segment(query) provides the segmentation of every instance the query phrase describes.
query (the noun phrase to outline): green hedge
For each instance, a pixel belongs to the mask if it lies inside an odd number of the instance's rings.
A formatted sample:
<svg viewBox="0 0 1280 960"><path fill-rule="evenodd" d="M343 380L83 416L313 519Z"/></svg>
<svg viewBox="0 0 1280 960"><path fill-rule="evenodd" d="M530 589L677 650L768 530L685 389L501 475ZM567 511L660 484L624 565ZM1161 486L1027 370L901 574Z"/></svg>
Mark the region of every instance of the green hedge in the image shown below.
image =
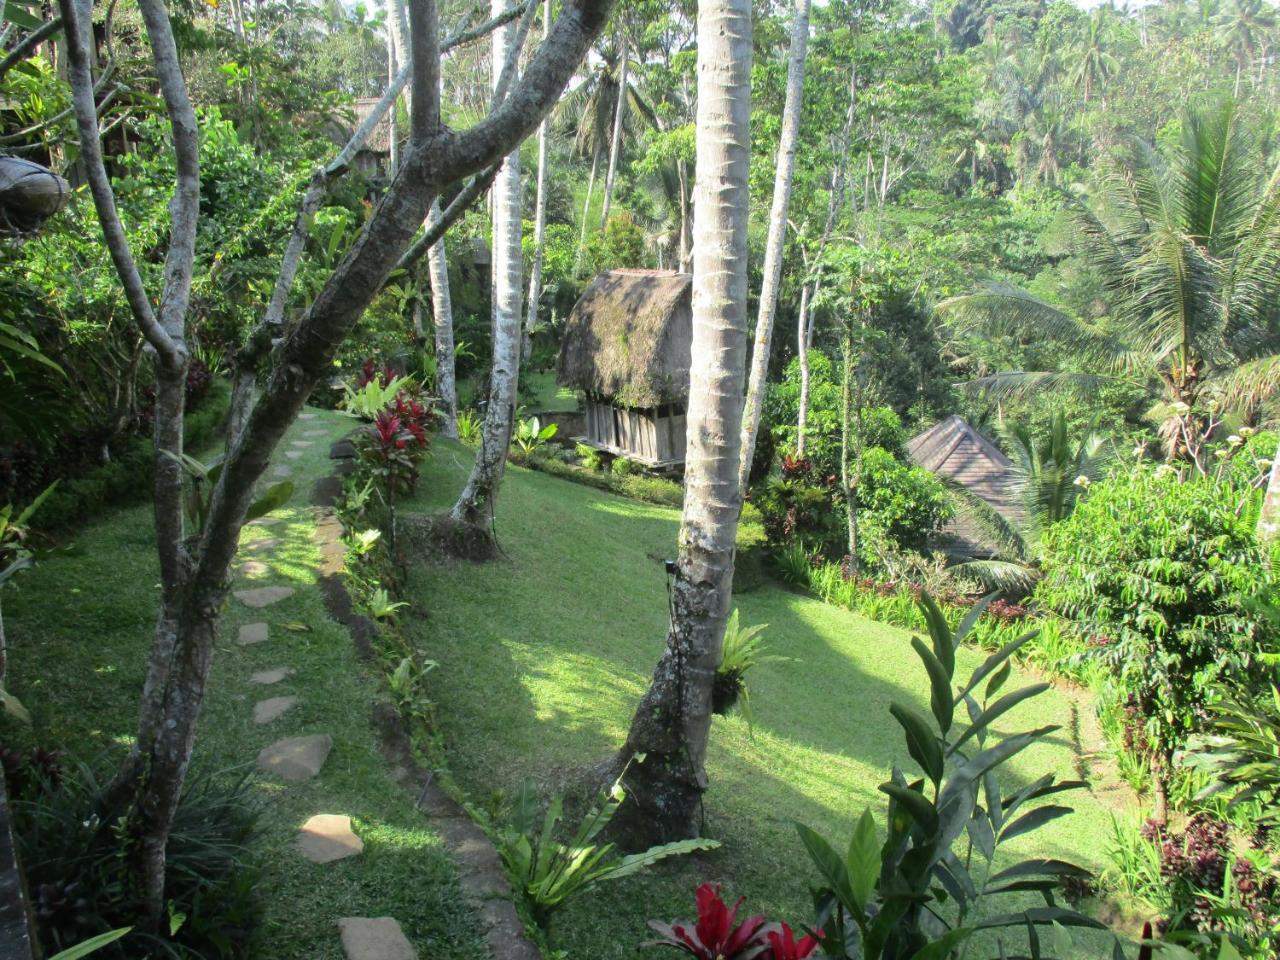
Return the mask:
<svg viewBox="0 0 1280 960"><path fill-rule="evenodd" d="M81 525L104 510L148 500L152 492L154 446L150 437L139 436L110 462L97 467L85 475L61 481L33 520L35 526L45 532L63 532ZM215 380L201 405L185 418L185 448L197 454L219 440L230 402L230 384L223 380Z"/></svg>

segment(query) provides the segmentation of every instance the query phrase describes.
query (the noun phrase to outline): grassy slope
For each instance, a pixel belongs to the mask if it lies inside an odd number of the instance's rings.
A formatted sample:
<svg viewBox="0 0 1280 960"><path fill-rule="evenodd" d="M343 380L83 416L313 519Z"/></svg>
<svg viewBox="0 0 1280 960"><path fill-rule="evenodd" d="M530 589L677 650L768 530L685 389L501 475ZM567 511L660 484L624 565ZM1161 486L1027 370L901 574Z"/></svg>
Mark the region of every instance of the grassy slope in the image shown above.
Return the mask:
<svg viewBox="0 0 1280 960"><path fill-rule="evenodd" d="M479 801L532 777L546 782L616 750L663 645L668 612L661 559L673 555L679 515L673 510L641 504L519 468L509 469L499 504L496 532L508 559L484 567L458 562L417 568L408 591L422 617L410 622L421 646L440 666L433 685L449 762L457 779ZM815 880L791 824L800 819L834 839L844 836L865 804L882 815L884 798L875 791L894 762L909 763L900 731L887 711L893 698L912 698L927 709L925 672L908 645L910 634L772 586L738 597L744 624L766 623L773 648L802 662L765 665L752 675L755 739L740 716L716 719L710 748L706 832L724 841L724 848L695 862L687 859L617 884L571 908L557 927L558 943L576 960L630 957L646 937L645 918L689 916L694 884L703 880L721 881L733 895L747 894L748 908L781 919L806 920L811 912L808 885ZM997 725L1002 733L1058 722L1065 728L1013 764L1012 779L1024 782L1052 769L1063 779L1078 775L1070 702L1056 689L1014 711ZM1097 868L1110 833L1108 810L1095 796L1079 792L1072 801L1078 812L1011 846L1026 856L1060 856ZM471 461L470 450L441 441L425 471L413 509L444 505L457 493ZM982 655L963 650L959 670L966 676Z"/></svg>
<svg viewBox="0 0 1280 960"><path fill-rule="evenodd" d="M575 390L556 386L554 370L522 375L520 386L521 403L531 412L546 411L573 411L578 409L578 397Z"/></svg>
<svg viewBox="0 0 1280 960"><path fill-rule="evenodd" d="M228 600L194 762L217 770L250 769L260 748L280 737L328 732L335 746L320 776L309 782L289 785L253 772L253 791L262 801L262 839L251 855L263 868L264 928L252 954L256 960L337 960L343 956L335 921L342 916L392 916L399 920L421 956L475 960L486 954L475 933L474 918L460 900L454 868L438 836L425 827L407 795L391 779L375 745L368 717L376 686L356 660L350 636L328 618L313 584L317 555L309 497L313 480L328 471L328 442L349 428L351 422L328 412L294 427L281 450L304 431L324 426L329 432L294 462L298 491L279 515L284 523L246 529L245 540L269 536L286 540L271 553L277 573L253 583L294 585L296 595L263 611L250 611L234 599ZM158 593L150 509L142 506L113 514L77 535L83 556L51 561L19 578L19 589L6 591L4 611L12 653L10 672L14 689L36 718L31 740L88 758L114 756L132 739ZM366 845L362 856L322 867L308 863L292 848L298 827L315 813L349 814ZM297 694L303 701L282 719L263 728L252 724L252 705L259 698ZM271 640L249 648L234 644L239 625L257 619L271 623ZM283 665L294 666L296 675L270 688L248 685L250 673ZM284 623L307 623L312 632L288 632Z"/></svg>

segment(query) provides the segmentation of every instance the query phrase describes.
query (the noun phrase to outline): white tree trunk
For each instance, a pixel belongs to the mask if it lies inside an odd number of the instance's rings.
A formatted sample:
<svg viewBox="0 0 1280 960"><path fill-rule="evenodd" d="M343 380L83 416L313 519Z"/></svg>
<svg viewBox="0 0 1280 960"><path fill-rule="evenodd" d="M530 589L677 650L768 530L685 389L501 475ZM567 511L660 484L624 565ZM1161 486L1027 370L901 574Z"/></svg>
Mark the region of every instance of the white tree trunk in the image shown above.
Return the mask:
<svg viewBox="0 0 1280 960"><path fill-rule="evenodd" d="M493 210L493 270L492 274L493 332L493 355L489 394L481 443L468 481L450 515L452 520L478 529L492 521L495 503L505 468L517 396L521 336L522 256L519 145L505 159L490 193ZM492 46L493 80L495 91L516 30L508 26L494 32ZM506 0L491 0L494 14L506 9Z"/></svg>
<svg viewBox="0 0 1280 960"><path fill-rule="evenodd" d="M575 257L574 274L577 275L581 267L582 258L585 249L589 212L601 154L601 146L598 140L594 148L592 165L589 177L580 226L580 234Z"/></svg>
<svg viewBox="0 0 1280 960"><path fill-rule="evenodd" d="M672 619L665 652L632 721L628 739L613 767L644 755L627 770L628 797L619 824L629 844L642 844L697 835L699 801L708 784L704 763L711 722L711 693L730 607L735 541L740 504L737 475L746 353L747 238L752 40L751 0L701 0L698 11L698 76L696 196L698 214L694 233L693 326L684 503L677 564L671 593Z"/></svg>
<svg viewBox="0 0 1280 960"><path fill-rule="evenodd" d="M677 269L681 272L688 272L691 268L692 247L691 240L691 212L689 198L687 168L684 160L677 160L677 167L680 195L680 212L679 259Z"/></svg>
<svg viewBox="0 0 1280 960"><path fill-rule="evenodd" d="M528 360L532 349L532 334L536 325L541 294L541 282L543 265L547 199L546 192L548 137L548 123L545 119L539 127L538 142L538 162L536 196L534 249L531 266L526 320L522 349L522 359ZM544 40L550 28L551 16L551 0L544 0Z"/></svg>
<svg viewBox="0 0 1280 960"><path fill-rule="evenodd" d="M797 426L796 457L800 459L805 458L808 413L810 393L809 341L811 326L808 322L810 287L806 284L802 289L798 315L797 347L801 378Z"/></svg>
<svg viewBox="0 0 1280 960"><path fill-rule="evenodd" d="M443 422L441 428L442 436L454 439L458 437L457 424L458 407L456 385L456 361L450 287L445 242L442 238L428 249L427 257L431 288L435 335L436 390L442 406ZM433 226L442 216L438 200L433 203L427 219L428 227Z"/></svg>
<svg viewBox="0 0 1280 960"><path fill-rule="evenodd" d="M622 140L626 109L629 77L629 63L628 38L625 22L622 31L621 59L617 100L611 138L609 163L604 190L601 218L601 233L607 231L608 220Z"/></svg>
<svg viewBox="0 0 1280 960"><path fill-rule="evenodd" d="M747 489L761 417L783 261L788 210L792 187L803 94L804 72L809 29L810 0L797 0L791 37L787 87L777 160L750 377L743 417L739 482L743 491Z"/></svg>

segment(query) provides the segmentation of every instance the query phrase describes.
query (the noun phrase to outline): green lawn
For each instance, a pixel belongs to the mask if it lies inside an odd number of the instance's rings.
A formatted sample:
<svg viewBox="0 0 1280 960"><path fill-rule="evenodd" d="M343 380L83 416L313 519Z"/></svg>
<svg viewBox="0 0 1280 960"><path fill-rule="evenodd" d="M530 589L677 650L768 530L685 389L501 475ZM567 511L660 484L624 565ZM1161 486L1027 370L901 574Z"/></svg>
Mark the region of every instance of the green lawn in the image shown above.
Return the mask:
<svg viewBox="0 0 1280 960"><path fill-rule="evenodd" d="M570 388L557 386L554 371L539 372L522 374L519 390L522 405L530 412L544 411L549 412L574 411L578 409L578 396L576 391Z"/></svg>
<svg viewBox="0 0 1280 960"><path fill-rule="evenodd" d="M532 777L551 788L582 766L609 756L622 741L633 709L662 650L668 614L662 559L673 555L679 514L673 510L634 502L513 466L502 489L495 531L506 558L485 566L461 562L420 565L411 574L407 599L415 606L410 628L426 655L439 662L433 687L448 764L461 786L481 802ZM774 586L738 597L744 624L767 623L772 647L801 661L766 665L751 676L755 738L739 716L715 720L708 762L712 785L706 799L706 831L724 847L700 859L680 861L618 884L571 907L558 925L558 943L575 960L633 957L646 935L645 919L689 916L695 883L718 880L734 895L747 894L749 909L792 921L810 919L809 884L816 881L792 825L801 820L833 838L844 836L867 803L880 816L884 807L876 788L895 761L909 764L901 734L887 710L896 697L926 704L927 677L909 645L909 634ZM997 725L1001 734L1054 722L1064 728L1012 764L1010 779L1024 782L1050 770L1068 779L1085 767L1075 738L1078 725L1071 698L1056 689L1014 711ZM1097 869L1109 840L1111 803L1088 791L1074 797L1076 813L1011 846L1019 855L1064 857ZM438 441L410 509L428 510L449 503L465 479L473 453L457 444ZM959 657L965 675L983 655L967 650Z"/></svg>
<svg viewBox="0 0 1280 960"><path fill-rule="evenodd" d="M358 662L346 631L328 619L314 584L313 510L308 504L313 481L329 471L328 442L350 428L350 421L328 412L314 419L299 422L282 443L277 462L293 463L299 489L271 527L246 527L245 540L272 536L285 541L268 555L275 572L253 583L296 586L296 595L263 611L250 611L233 598L228 601L196 749L195 765L236 775L252 770L252 791L261 803L263 836L250 855L261 867L265 923L251 953L255 960L337 960L343 956L335 921L342 916L396 917L422 957L478 960L486 955L472 914L461 899L453 865L438 837L415 811L410 796L393 782L375 744L369 716L377 686ZM76 536L83 555L50 561L17 579L18 589L6 590L4 611L12 655L10 670L12 688L34 715L34 730L0 729L3 735L59 748L84 759L111 761L132 739L158 593L150 507L117 511ZM284 736L331 733L335 746L318 778L289 785L257 773L252 764L260 748ZM292 847L299 826L315 813L349 814L366 846L361 856L328 865L312 865ZM268 727L254 726L251 714L256 699L296 693L302 703ZM259 619L271 623L268 642L244 648L234 643L240 624ZM248 685L250 673L283 665L294 667L295 675L270 688ZM327 431L295 462L282 455L303 432L321 427ZM305 623L310 632L285 631L286 623Z"/></svg>

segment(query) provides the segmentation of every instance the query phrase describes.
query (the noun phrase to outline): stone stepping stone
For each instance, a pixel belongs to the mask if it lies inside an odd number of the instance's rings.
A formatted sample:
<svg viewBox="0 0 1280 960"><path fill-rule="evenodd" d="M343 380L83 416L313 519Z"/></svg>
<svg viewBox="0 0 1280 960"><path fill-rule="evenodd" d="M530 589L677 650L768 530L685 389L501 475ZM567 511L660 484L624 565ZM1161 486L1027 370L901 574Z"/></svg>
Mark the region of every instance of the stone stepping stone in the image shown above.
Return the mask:
<svg viewBox="0 0 1280 960"><path fill-rule="evenodd" d="M293 588L277 586L236 590L233 595L244 604L252 608L262 608L274 604L291 596L295 593Z"/></svg>
<svg viewBox="0 0 1280 960"><path fill-rule="evenodd" d="M291 442L291 446L301 449L305 449L314 445L313 441L307 440L296 440Z"/></svg>
<svg viewBox="0 0 1280 960"><path fill-rule="evenodd" d="M305 412L298 415L297 419L302 420L311 420L316 418L317 414L310 412Z"/></svg>
<svg viewBox="0 0 1280 960"><path fill-rule="evenodd" d="M362 852L364 847L363 841L352 831L350 817L330 814L319 814L312 817L303 825L296 841L302 855L314 863L324 864L356 855Z"/></svg>
<svg viewBox="0 0 1280 960"><path fill-rule="evenodd" d="M242 549L256 553L263 552L274 548L284 541L280 538L262 538L242 544Z"/></svg>
<svg viewBox="0 0 1280 960"><path fill-rule="evenodd" d="M303 431L302 437L313 438L323 437L327 435L328 431L321 429Z"/></svg>
<svg viewBox="0 0 1280 960"><path fill-rule="evenodd" d="M299 698L295 696L281 696L267 699L259 702L254 705L253 715L255 724L260 725L268 724L279 718L299 702Z"/></svg>
<svg viewBox="0 0 1280 960"><path fill-rule="evenodd" d="M248 560L239 565L238 571L241 575L251 577L257 577L265 575L270 572L270 568L266 563L256 560Z"/></svg>
<svg viewBox="0 0 1280 960"><path fill-rule="evenodd" d="M248 682L259 685L271 685L279 682L285 679L293 673L292 669L288 667L280 667L258 672L251 675Z"/></svg>
<svg viewBox="0 0 1280 960"><path fill-rule="evenodd" d="M267 641L269 636L269 628L266 622L256 622L243 625L239 628L238 641L239 645L251 645Z"/></svg>
<svg viewBox="0 0 1280 960"><path fill-rule="evenodd" d="M285 456L292 460L299 460L304 454L304 452L299 450L290 450L285 452Z"/></svg>
<svg viewBox="0 0 1280 960"><path fill-rule="evenodd" d="M292 477L292 469L287 465L281 465L274 468L271 475L274 478L282 479Z"/></svg>
<svg viewBox="0 0 1280 960"><path fill-rule="evenodd" d="M347 917L338 920L343 947L347 960L418 960L415 951L403 933L398 922L392 918L369 918Z"/></svg>
<svg viewBox="0 0 1280 960"><path fill-rule="evenodd" d="M331 445L330 452L330 459L354 459L357 455L357 451L353 442L349 439L342 439Z"/></svg>
<svg viewBox="0 0 1280 960"><path fill-rule="evenodd" d="M332 738L326 734L294 737L283 739L264 748L258 755L257 764L260 769L290 781L300 781L310 779L318 774L332 748Z"/></svg>
<svg viewBox="0 0 1280 960"><path fill-rule="evenodd" d="M281 523L282 519L278 517L261 517L249 522L246 526L267 527Z"/></svg>

